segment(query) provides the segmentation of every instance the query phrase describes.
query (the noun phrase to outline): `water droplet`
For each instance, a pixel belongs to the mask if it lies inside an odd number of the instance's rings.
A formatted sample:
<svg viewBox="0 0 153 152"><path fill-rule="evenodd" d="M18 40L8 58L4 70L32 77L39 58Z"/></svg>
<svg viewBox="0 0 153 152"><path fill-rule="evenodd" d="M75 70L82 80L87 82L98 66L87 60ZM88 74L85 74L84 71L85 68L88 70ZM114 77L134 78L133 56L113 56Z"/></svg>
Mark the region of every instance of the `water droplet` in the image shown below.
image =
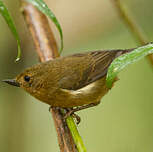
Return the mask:
<svg viewBox="0 0 153 152"><path fill-rule="evenodd" d="M3 10L4 10L4 7L1 6L0 9Z"/></svg>
<svg viewBox="0 0 153 152"><path fill-rule="evenodd" d="M42 3L42 7L45 7L47 5L43 4Z"/></svg>

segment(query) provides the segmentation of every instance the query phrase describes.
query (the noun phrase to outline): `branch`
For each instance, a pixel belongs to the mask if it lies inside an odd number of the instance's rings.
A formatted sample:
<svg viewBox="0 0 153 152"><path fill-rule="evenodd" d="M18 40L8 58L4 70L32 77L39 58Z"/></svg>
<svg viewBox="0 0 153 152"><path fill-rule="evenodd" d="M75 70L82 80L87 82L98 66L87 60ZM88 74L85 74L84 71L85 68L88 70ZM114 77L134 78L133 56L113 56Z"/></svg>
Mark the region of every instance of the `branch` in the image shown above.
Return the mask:
<svg viewBox="0 0 153 152"><path fill-rule="evenodd" d="M28 3L22 2L22 6L23 14L25 18L25 20L28 26L29 30L32 35L36 49L42 63L43 62L52 59L59 56L59 55L56 42L53 34L51 30L47 19L45 15L44 15L33 6L32 5ZM62 114L60 109L55 108L51 108L51 111L55 125L56 131L57 131L58 139L59 144L61 152L77 152L76 146L74 142L71 134L69 128L68 128L66 123L63 119Z"/></svg>
<svg viewBox="0 0 153 152"><path fill-rule="evenodd" d="M135 38L137 41L143 45L147 43L148 41L143 32L132 17L129 13L129 11L127 14L127 12L123 7L120 2L120 0L111 0L113 4L113 5L118 13L118 14L120 17L128 27L131 32L131 33ZM147 56L148 58L148 59L153 66L153 55L151 54Z"/></svg>

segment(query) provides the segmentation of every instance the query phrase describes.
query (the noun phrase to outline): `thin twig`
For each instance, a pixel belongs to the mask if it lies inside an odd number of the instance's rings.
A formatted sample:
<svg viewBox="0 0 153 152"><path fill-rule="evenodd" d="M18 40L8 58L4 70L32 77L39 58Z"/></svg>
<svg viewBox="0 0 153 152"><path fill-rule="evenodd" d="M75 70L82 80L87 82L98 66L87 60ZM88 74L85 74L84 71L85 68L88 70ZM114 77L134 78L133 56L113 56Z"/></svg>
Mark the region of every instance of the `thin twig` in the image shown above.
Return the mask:
<svg viewBox="0 0 153 152"><path fill-rule="evenodd" d="M42 62L45 61L52 59L58 56L60 56L59 55L55 39L54 40L54 36L51 30L47 19L45 15L44 15L33 6L32 5L28 3L22 2L22 8L25 19L26 22L32 35L36 49L37 52ZM56 131L57 131L58 139L59 144L61 152L77 152L77 150L71 134L69 129L68 129L67 125L63 119L60 109L52 108L51 107L51 111L55 125Z"/></svg>
<svg viewBox="0 0 153 152"><path fill-rule="evenodd" d="M111 0L113 4L113 5L118 13L118 14L120 17L128 27L131 32L131 33L135 38L137 41L143 45L147 43L148 41L140 27L135 21L129 12L127 12L125 8L121 5L120 0ZM153 66L153 55L151 54L147 56L148 58L148 59Z"/></svg>

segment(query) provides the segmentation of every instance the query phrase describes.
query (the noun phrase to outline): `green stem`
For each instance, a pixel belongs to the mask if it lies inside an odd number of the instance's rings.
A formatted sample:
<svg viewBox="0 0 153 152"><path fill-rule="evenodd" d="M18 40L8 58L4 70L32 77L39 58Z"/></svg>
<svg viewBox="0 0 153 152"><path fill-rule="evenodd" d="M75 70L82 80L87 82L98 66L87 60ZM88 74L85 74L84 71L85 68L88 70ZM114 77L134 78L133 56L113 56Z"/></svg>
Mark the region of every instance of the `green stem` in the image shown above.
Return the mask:
<svg viewBox="0 0 153 152"><path fill-rule="evenodd" d="M86 152L86 149L83 143L81 136L80 136L75 123L72 117L71 116L67 118L66 121L72 135L74 141L77 147L78 151L79 152Z"/></svg>

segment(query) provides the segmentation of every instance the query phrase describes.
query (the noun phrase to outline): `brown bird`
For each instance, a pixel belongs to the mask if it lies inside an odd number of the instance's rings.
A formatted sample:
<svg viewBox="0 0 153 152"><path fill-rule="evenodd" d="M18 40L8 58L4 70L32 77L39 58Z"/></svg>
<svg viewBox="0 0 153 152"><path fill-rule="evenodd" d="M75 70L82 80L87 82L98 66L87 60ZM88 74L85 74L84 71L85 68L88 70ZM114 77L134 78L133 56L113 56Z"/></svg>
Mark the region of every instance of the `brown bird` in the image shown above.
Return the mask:
<svg viewBox="0 0 153 152"><path fill-rule="evenodd" d="M61 57L42 63L33 66L27 69L23 73L19 74L15 79L2 80L5 82L12 85L22 88L33 96L43 102L47 103L53 107L58 107L67 108L78 107L69 112L69 115L76 111L89 107L97 105L100 101L103 96L110 90L106 85L106 77L107 71L109 66L115 58L119 56L132 50L131 48L130 50L123 50L101 51L96 51L77 54L71 55L65 57Z"/></svg>

